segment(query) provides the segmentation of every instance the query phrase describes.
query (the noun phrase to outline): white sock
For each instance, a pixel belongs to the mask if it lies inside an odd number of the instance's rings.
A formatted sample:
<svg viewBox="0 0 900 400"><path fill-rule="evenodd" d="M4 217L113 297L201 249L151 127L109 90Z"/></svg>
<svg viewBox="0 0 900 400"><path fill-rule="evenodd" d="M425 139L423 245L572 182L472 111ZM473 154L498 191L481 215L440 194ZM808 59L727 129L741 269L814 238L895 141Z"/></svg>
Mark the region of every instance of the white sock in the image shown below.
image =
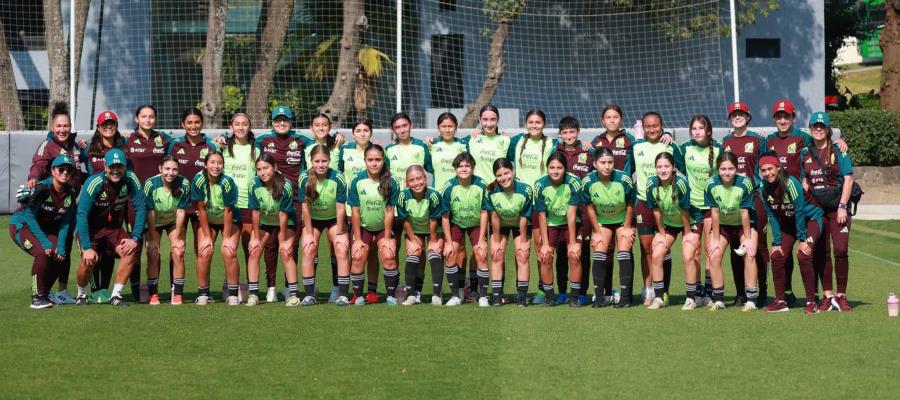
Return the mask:
<svg viewBox="0 0 900 400"><path fill-rule="evenodd" d="M78 286L77 291L77 296L80 297L86 297L87 295L87 289L86 287Z"/></svg>
<svg viewBox="0 0 900 400"><path fill-rule="evenodd" d="M121 297L121 292L124 288L124 284L115 283L114 286L111 296L112 297Z"/></svg>

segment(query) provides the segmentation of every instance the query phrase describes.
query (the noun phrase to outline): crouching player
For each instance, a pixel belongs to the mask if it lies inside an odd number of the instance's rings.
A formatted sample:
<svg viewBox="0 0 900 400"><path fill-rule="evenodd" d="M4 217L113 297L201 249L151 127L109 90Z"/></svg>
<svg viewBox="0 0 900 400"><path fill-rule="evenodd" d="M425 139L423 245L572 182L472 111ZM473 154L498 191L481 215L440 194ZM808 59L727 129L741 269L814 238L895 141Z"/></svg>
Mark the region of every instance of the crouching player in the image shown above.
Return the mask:
<svg viewBox="0 0 900 400"><path fill-rule="evenodd" d="M78 293L76 299L76 305L88 305L87 285L93 269L101 257L120 257L115 277L114 288L108 303L118 307L128 306L121 294L125 281L129 278L139 242L143 237L146 213L145 198L139 180L135 174L126 168L126 160L124 152L119 149L111 149L104 156L105 170L89 177L85 182L79 197L76 221L80 244L82 248L82 259L77 271ZM123 227L128 199L136 210L135 224L130 235Z"/></svg>

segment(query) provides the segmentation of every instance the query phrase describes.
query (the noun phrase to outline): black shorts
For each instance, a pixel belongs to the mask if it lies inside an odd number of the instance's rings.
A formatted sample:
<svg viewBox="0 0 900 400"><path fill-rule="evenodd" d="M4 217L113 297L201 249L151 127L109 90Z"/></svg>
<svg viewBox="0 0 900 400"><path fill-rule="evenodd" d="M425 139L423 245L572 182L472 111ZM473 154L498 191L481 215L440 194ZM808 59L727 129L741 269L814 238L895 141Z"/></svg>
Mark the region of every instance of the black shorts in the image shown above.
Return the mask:
<svg viewBox="0 0 900 400"><path fill-rule="evenodd" d="M321 232L325 232L337 224L337 220L335 219L319 220L311 219L311 227Z"/></svg>
<svg viewBox="0 0 900 400"><path fill-rule="evenodd" d="M519 227L500 227L499 231L501 237L505 237L511 235L514 237L518 237L521 233ZM530 239L532 235L532 228L529 226L526 231L525 234L528 239Z"/></svg>

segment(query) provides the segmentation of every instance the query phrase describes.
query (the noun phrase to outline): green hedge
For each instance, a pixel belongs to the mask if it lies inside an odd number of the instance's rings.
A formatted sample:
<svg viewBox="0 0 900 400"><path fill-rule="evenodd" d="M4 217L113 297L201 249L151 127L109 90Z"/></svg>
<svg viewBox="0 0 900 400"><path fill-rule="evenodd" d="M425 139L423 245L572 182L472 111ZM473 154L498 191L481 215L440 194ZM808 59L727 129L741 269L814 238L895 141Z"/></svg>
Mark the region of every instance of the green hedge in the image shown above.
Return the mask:
<svg viewBox="0 0 900 400"><path fill-rule="evenodd" d="M840 129L841 135L847 142L854 165L879 166L889 166L900 165L900 115L885 111L875 110L847 110L830 112L831 123L834 128Z"/></svg>

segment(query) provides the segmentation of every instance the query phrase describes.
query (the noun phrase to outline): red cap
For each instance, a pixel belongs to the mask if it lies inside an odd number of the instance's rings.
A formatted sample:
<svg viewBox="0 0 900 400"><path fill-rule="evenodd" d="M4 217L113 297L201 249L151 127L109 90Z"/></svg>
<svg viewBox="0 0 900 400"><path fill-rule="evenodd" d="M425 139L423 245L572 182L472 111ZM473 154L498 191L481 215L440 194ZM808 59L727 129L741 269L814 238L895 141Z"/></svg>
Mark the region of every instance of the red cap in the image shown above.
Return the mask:
<svg viewBox="0 0 900 400"><path fill-rule="evenodd" d="M747 104L741 101L736 101L738 102L731 103L728 108L728 114L729 118L735 111L741 111L749 115L750 115L749 108Z"/></svg>
<svg viewBox="0 0 900 400"><path fill-rule="evenodd" d="M770 164L778 166L780 166L780 163L777 157L770 155L765 155L760 158L759 162L759 166L761 167L765 165Z"/></svg>
<svg viewBox="0 0 900 400"><path fill-rule="evenodd" d="M116 114L112 111L107 110L100 113L97 118L97 126L99 126L106 122L111 120L117 123L118 121Z"/></svg>
<svg viewBox="0 0 900 400"><path fill-rule="evenodd" d="M785 112L792 115L795 114L795 108L793 104L789 101L785 99L782 99L775 102L773 106L773 115L779 112Z"/></svg>

